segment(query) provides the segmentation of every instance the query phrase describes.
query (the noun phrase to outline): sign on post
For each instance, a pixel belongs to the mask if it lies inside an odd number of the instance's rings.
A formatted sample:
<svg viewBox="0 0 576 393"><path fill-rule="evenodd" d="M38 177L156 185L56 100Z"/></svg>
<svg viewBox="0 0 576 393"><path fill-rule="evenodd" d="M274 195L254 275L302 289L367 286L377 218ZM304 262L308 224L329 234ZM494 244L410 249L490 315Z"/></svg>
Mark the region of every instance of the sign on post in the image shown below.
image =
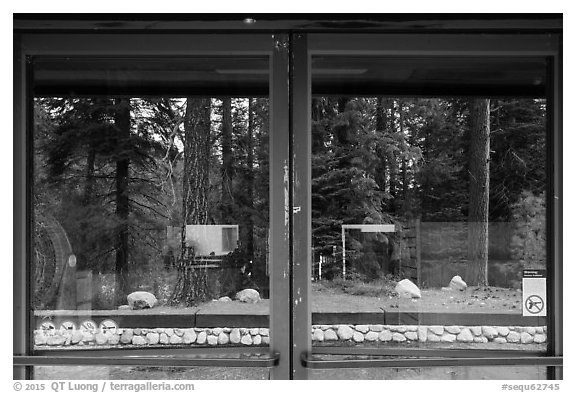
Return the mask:
<svg viewBox="0 0 576 393"><path fill-rule="evenodd" d="M523 270L522 286L523 300L523 316L546 316L546 271L541 269Z"/></svg>

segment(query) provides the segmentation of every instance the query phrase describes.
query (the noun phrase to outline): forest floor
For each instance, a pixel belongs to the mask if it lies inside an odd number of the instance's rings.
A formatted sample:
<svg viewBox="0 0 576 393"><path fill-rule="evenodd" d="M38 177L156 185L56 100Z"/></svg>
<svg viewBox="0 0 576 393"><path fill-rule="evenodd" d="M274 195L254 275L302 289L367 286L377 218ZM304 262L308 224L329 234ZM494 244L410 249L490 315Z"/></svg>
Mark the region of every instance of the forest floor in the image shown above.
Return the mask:
<svg viewBox="0 0 576 393"><path fill-rule="evenodd" d="M311 296L312 306L312 312L368 312L395 311L440 313L444 312L453 313L499 313L520 314L522 310L522 293L516 289L493 287L469 287L464 291L448 291L438 288L421 290L422 297L418 299L408 299L390 295L383 291L377 293L370 288L360 288L351 285L350 289L318 283L313 283ZM211 301L200 304L195 309L207 314L267 314L269 309L269 299L263 299L255 304L242 303L238 301L227 302ZM149 311L166 309L166 311L175 312L174 308L162 306ZM375 293L373 294L358 294L356 293Z"/></svg>

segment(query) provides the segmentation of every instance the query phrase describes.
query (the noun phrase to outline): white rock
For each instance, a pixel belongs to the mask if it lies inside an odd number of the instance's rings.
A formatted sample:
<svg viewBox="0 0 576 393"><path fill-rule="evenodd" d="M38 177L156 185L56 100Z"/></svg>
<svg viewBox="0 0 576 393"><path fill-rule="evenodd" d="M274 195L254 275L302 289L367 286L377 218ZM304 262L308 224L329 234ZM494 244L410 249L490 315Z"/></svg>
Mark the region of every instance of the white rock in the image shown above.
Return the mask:
<svg viewBox="0 0 576 393"><path fill-rule="evenodd" d="M370 330L374 332L382 332L384 329L383 325L370 325Z"/></svg>
<svg viewBox="0 0 576 393"><path fill-rule="evenodd" d="M255 335L253 338L253 344L256 345L261 345L262 341L262 336L258 335Z"/></svg>
<svg viewBox="0 0 576 393"><path fill-rule="evenodd" d="M181 344L183 341L182 337L175 335L174 335L170 337L169 342L169 343L174 345Z"/></svg>
<svg viewBox="0 0 576 393"><path fill-rule="evenodd" d="M386 330L380 333L378 337L379 341L386 342L391 341L392 339L392 334L390 331Z"/></svg>
<svg viewBox="0 0 576 393"><path fill-rule="evenodd" d="M267 328L260 328L259 331L259 335L264 336L269 336L269 329Z"/></svg>
<svg viewBox="0 0 576 393"><path fill-rule="evenodd" d="M465 328L461 330L461 332L456 336L457 341L462 342L473 342L474 337L472 333L469 328Z"/></svg>
<svg viewBox="0 0 576 393"><path fill-rule="evenodd" d="M482 336L477 336L473 338L473 342L476 343L487 343L488 341L488 339L486 337Z"/></svg>
<svg viewBox="0 0 576 393"><path fill-rule="evenodd" d="M416 341L418 340L418 336L417 332L411 331L409 331L405 333L405 337L409 340L412 341Z"/></svg>
<svg viewBox="0 0 576 393"><path fill-rule="evenodd" d="M522 344L529 344L533 342L534 342L534 338L530 333L526 332L522 332L520 335L520 340Z"/></svg>
<svg viewBox="0 0 576 393"><path fill-rule="evenodd" d="M483 336L487 337L488 339L492 339L498 336L498 332L494 327L488 326L482 326L482 332Z"/></svg>
<svg viewBox="0 0 576 393"><path fill-rule="evenodd" d="M260 296L258 291L253 289L244 289L236 294L235 297L238 300L245 303L256 303L261 300Z"/></svg>
<svg viewBox="0 0 576 393"><path fill-rule="evenodd" d="M534 337L534 343L538 343L538 344L546 342L546 335L544 334L536 334Z"/></svg>
<svg viewBox="0 0 576 393"><path fill-rule="evenodd" d="M348 340L352 338L354 333L354 331L350 326L346 325L339 325L337 333L340 340Z"/></svg>
<svg viewBox="0 0 576 393"><path fill-rule="evenodd" d="M445 326L445 331L451 334L458 334L461 332L461 328L458 326L453 325L451 326Z"/></svg>
<svg viewBox="0 0 576 393"><path fill-rule="evenodd" d="M208 345L215 346L218 344L218 338L216 336L212 335L207 335L207 341Z"/></svg>
<svg viewBox="0 0 576 393"><path fill-rule="evenodd" d="M493 341L493 342L503 344L507 343L506 338L502 337L496 337Z"/></svg>
<svg viewBox="0 0 576 393"><path fill-rule="evenodd" d="M194 343L196 341L197 335L194 329L188 329L184 332L183 339L183 343L188 344Z"/></svg>
<svg viewBox="0 0 576 393"><path fill-rule="evenodd" d="M132 340L132 344L135 345L146 345L147 343L144 337L140 336L133 336Z"/></svg>
<svg viewBox="0 0 576 393"><path fill-rule="evenodd" d="M402 342L406 341L406 337L402 334L400 333L393 333L392 336L392 340L395 342Z"/></svg>
<svg viewBox="0 0 576 393"><path fill-rule="evenodd" d="M202 345L206 343L207 337L207 333L204 331L198 333L196 343Z"/></svg>
<svg viewBox="0 0 576 393"><path fill-rule="evenodd" d="M165 329L165 334L169 337L170 337L174 335L174 329L170 328L166 328L168 329Z"/></svg>
<svg viewBox="0 0 576 393"><path fill-rule="evenodd" d="M312 336L312 340L321 342L324 341L325 337L324 336L324 332L320 329L315 329Z"/></svg>
<svg viewBox="0 0 576 393"><path fill-rule="evenodd" d="M233 300L231 298L227 296L223 296L218 299L218 301L223 302L229 302Z"/></svg>
<svg viewBox="0 0 576 393"><path fill-rule="evenodd" d="M159 343L162 344L168 344L170 339L169 340L169 336L165 333L161 333L159 336Z"/></svg>
<svg viewBox="0 0 576 393"><path fill-rule="evenodd" d="M403 325L400 325L396 326L390 326L390 330L394 332L405 333L407 331L407 327Z"/></svg>
<svg viewBox="0 0 576 393"><path fill-rule="evenodd" d="M250 328L249 331L250 334L254 336L255 335L259 334L259 328Z"/></svg>
<svg viewBox="0 0 576 393"><path fill-rule="evenodd" d="M35 335L34 340L34 344L37 345L45 345L47 342L47 336L42 334L38 335Z"/></svg>
<svg viewBox="0 0 576 393"><path fill-rule="evenodd" d="M262 339L262 343L265 345L269 345L270 341L270 337L268 336L263 336Z"/></svg>
<svg viewBox="0 0 576 393"><path fill-rule="evenodd" d="M419 288L413 283L408 279L403 279L396 285L395 290L399 295L400 297L411 298L421 298L421 293Z"/></svg>
<svg viewBox="0 0 576 393"><path fill-rule="evenodd" d="M519 333L515 331L510 331L506 338L507 342L512 343L516 343L520 342L521 337L520 333Z"/></svg>
<svg viewBox="0 0 576 393"><path fill-rule="evenodd" d="M146 308L150 308L154 307L157 303L156 297L152 294L148 292L142 291L137 291L128 295L127 298L130 308L136 310Z"/></svg>
<svg viewBox="0 0 576 393"><path fill-rule="evenodd" d="M218 343L219 345L223 345L228 344L229 340L229 336L226 333L222 332L218 335Z"/></svg>
<svg viewBox="0 0 576 393"><path fill-rule="evenodd" d="M508 335L510 332L509 328L508 327L504 327L500 326L496 328L496 329L499 335L504 337Z"/></svg>
<svg viewBox="0 0 576 393"><path fill-rule="evenodd" d="M417 332L418 330L418 326L414 325L407 325L406 328L407 331L412 332Z"/></svg>
<svg viewBox="0 0 576 393"><path fill-rule="evenodd" d="M427 342L428 330L426 326L421 326L419 327L418 328L418 340L421 342Z"/></svg>
<svg viewBox="0 0 576 393"><path fill-rule="evenodd" d="M440 337L440 341L443 342L447 342L451 343L455 341L456 340L456 336L455 334L445 333Z"/></svg>
<svg viewBox="0 0 576 393"><path fill-rule="evenodd" d="M470 330L474 336L478 336L482 335L482 328L479 326L474 326L470 327Z"/></svg>
<svg viewBox="0 0 576 393"><path fill-rule="evenodd" d="M441 341L441 337L440 336L430 332L427 336L427 341L430 342L439 342Z"/></svg>
<svg viewBox="0 0 576 393"><path fill-rule="evenodd" d="M364 335L362 333L358 332L354 332L353 335L353 341L359 343L363 342L364 340Z"/></svg>
<svg viewBox="0 0 576 393"><path fill-rule="evenodd" d="M355 328L355 330L359 332L364 334L368 332L369 330L369 326L367 325L356 325Z"/></svg>
<svg viewBox="0 0 576 393"><path fill-rule="evenodd" d="M233 328L229 336L230 338L231 343L236 344L240 343L241 339L241 334L239 329L237 328Z"/></svg>
<svg viewBox="0 0 576 393"><path fill-rule="evenodd" d="M378 340L378 333L373 331L369 331L365 336L365 340L368 341L373 342Z"/></svg>
<svg viewBox="0 0 576 393"><path fill-rule="evenodd" d="M108 336L102 333L97 333L95 336L96 343L100 345L106 344L106 343L108 340Z"/></svg>
<svg viewBox="0 0 576 393"><path fill-rule="evenodd" d="M157 333L153 332L149 332L146 336L146 339L149 344L154 345L159 343L160 335ZM124 336L124 334L121 339L122 341Z"/></svg>
<svg viewBox="0 0 576 393"><path fill-rule="evenodd" d="M248 334L247 334L243 336L242 335L241 342L242 344L247 345L252 345L253 341L252 337Z"/></svg>
<svg viewBox="0 0 576 393"><path fill-rule="evenodd" d="M338 340L338 337L336 333L333 329L326 329L328 330L324 331L324 340L327 341L334 341Z"/></svg>
<svg viewBox="0 0 576 393"><path fill-rule="evenodd" d="M449 284L449 287L454 290L464 291L467 287L467 285L465 281L458 275L455 275L451 280Z"/></svg>
<svg viewBox="0 0 576 393"><path fill-rule="evenodd" d="M118 308L118 310L130 310L132 309L130 305L120 305Z"/></svg>
<svg viewBox="0 0 576 393"><path fill-rule="evenodd" d="M221 328L215 328L213 329L212 330L212 334L214 334L216 336L220 335L220 333L224 330Z"/></svg>
<svg viewBox="0 0 576 393"><path fill-rule="evenodd" d="M444 332L444 327L442 326L429 326L428 328L430 332L434 334L439 336L443 334Z"/></svg>

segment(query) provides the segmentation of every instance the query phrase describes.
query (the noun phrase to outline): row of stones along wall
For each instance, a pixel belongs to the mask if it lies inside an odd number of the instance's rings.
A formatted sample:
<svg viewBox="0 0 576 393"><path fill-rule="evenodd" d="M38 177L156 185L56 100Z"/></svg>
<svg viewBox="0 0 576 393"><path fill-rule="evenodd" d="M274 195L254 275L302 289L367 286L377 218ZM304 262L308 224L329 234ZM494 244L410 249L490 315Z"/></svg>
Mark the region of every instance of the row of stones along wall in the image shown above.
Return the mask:
<svg viewBox="0 0 576 393"><path fill-rule="evenodd" d="M383 342L407 343L414 342L455 342L476 343L480 345L484 343L539 344L546 342L546 327L462 326L427 326L405 325L313 325L311 331L313 342L370 342L374 343ZM211 346L224 345L268 345L270 341L268 328L162 328L142 329L120 328L115 331L83 331L35 330L34 335L35 348L69 346L142 346L187 345Z"/></svg>

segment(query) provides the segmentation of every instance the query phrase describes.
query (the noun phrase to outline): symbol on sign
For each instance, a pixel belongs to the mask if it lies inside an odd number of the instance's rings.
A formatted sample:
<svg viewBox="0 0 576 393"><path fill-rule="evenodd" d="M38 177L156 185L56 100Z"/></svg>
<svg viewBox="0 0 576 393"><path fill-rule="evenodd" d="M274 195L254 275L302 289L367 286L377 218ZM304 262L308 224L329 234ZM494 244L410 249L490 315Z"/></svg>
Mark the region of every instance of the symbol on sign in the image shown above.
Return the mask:
<svg viewBox="0 0 576 393"><path fill-rule="evenodd" d="M541 312L544 306L544 302L543 300L540 296L536 295L531 295L526 299L525 304L527 311L533 314L537 314Z"/></svg>
<svg viewBox="0 0 576 393"><path fill-rule="evenodd" d="M94 321L90 320L86 320L82 322L80 326L80 330L92 333L96 331L97 327L96 323Z"/></svg>
<svg viewBox="0 0 576 393"><path fill-rule="evenodd" d="M117 331L118 327L115 321L109 319L101 322L99 326L101 332L104 333L109 331L114 334Z"/></svg>
<svg viewBox="0 0 576 393"><path fill-rule="evenodd" d="M40 325L40 329L46 331L54 331L56 330L56 326L51 322L44 322Z"/></svg>
<svg viewBox="0 0 576 393"><path fill-rule="evenodd" d="M63 332L68 331L75 332L76 330L76 325L71 321L63 321L61 325L59 330L63 333Z"/></svg>

